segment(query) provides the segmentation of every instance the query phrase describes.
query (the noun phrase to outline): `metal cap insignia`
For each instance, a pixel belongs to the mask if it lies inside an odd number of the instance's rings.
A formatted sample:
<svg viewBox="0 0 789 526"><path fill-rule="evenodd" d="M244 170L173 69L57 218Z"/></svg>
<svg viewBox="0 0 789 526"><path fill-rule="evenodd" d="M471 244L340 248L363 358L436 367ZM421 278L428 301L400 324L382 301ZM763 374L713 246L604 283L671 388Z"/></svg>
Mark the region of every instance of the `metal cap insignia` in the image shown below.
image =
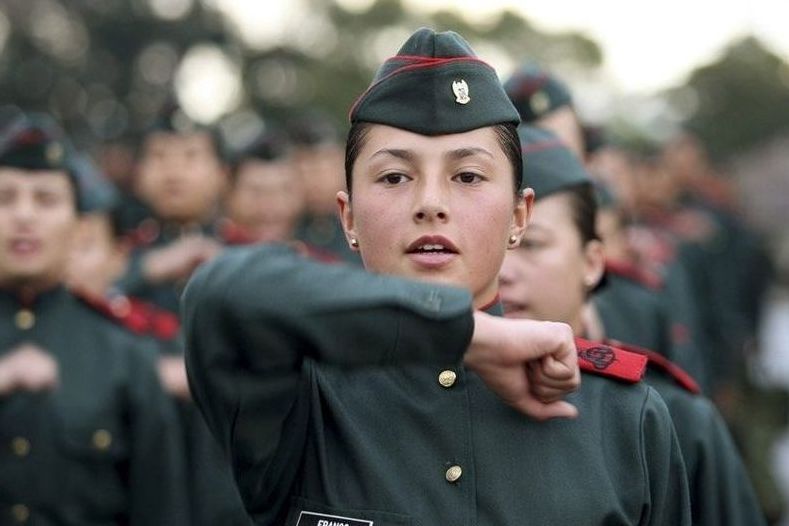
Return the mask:
<svg viewBox="0 0 789 526"><path fill-rule="evenodd" d="M455 100L458 104L462 104L464 105L470 102L469 90L468 85L465 80L461 79L452 82L452 89L455 96Z"/></svg>

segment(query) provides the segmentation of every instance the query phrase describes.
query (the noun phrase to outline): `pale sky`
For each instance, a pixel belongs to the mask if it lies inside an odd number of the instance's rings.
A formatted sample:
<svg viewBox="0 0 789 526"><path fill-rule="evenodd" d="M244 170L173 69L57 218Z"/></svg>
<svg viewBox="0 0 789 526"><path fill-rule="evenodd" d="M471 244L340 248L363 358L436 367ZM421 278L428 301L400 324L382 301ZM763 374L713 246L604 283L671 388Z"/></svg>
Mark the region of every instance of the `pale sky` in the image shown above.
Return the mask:
<svg viewBox="0 0 789 526"><path fill-rule="evenodd" d="M773 50L789 58L789 2L782 0L664 0L657 1L619 0L484 0L405 0L410 5L454 6L461 11L480 16L507 7L516 9L539 28L546 30L575 30L583 32L599 43L603 50L606 70L618 87L629 93L649 92L678 83L696 66L713 60L725 45L735 37L752 33L764 40Z"/></svg>

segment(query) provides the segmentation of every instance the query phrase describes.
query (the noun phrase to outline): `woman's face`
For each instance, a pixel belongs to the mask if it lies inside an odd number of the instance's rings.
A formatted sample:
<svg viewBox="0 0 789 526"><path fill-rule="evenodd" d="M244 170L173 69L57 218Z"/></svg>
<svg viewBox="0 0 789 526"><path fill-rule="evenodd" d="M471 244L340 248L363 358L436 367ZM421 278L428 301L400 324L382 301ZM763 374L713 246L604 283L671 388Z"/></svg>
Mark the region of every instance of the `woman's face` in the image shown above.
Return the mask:
<svg viewBox="0 0 789 526"><path fill-rule="evenodd" d="M500 292L506 316L542 320L561 321L569 324L577 331L582 330L580 319L587 293L601 278L604 265L602 246L599 241L590 241L583 245L579 231L573 221L570 197L564 193L557 193L539 200L534 206L534 216L519 248L508 253L502 266L500 278Z"/></svg>
<svg viewBox="0 0 789 526"><path fill-rule="evenodd" d="M358 240L358 249L367 270L469 288L478 307L494 300L498 287L498 272L511 236L516 236L516 246L526 226L533 197L531 190L515 202L512 167L491 127L463 133L439 136L426 136L383 125L371 125L353 168L352 201L345 192L337 193L340 211L347 238Z"/></svg>

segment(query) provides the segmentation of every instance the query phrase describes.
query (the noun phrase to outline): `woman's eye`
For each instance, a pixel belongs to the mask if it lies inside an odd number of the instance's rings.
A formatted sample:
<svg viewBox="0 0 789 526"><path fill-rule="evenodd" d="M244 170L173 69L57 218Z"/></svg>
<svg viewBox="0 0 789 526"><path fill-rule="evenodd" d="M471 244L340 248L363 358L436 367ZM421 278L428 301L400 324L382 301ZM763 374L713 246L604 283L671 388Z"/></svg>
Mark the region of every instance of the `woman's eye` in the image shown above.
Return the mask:
<svg viewBox="0 0 789 526"><path fill-rule="evenodd" d="M476 173L468 172L464 172L456 175L455 178L456 180L464 184L473 184L479 182L483 180L482 176Z"/></svg>

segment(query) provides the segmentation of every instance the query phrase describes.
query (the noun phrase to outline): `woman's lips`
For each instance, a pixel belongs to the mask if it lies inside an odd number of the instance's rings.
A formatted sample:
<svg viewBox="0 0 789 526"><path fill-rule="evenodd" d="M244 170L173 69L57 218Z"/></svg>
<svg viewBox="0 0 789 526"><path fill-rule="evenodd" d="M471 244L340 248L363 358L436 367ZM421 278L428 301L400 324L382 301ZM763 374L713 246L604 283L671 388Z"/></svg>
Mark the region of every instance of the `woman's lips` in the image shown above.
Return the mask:
<svg viewBox="0 0 789 526"><path fill-rule="evenodd" d="M410 260L419 266L430 269L437 269L446 266L459 256L458 254L449 252L409 252L408 256Z"/></svg>
<svg viewBox="0 0 789 526"><path fill-rule="evenodd" d="M439 269L449 264L459 256L458 250L452 241L442 236L434 235L420 237L409 245L406 252L410 260L418 266L423 268L432 270Z"/></svg>
<svg viewBox="0 0 789 526"><path fill-rule="evenodd" d="M40 249L41 245L40 241L31 239L16 239L10 241L8 244L10 252L15 255L21 257L29 256L37 253Z"/></svg>

